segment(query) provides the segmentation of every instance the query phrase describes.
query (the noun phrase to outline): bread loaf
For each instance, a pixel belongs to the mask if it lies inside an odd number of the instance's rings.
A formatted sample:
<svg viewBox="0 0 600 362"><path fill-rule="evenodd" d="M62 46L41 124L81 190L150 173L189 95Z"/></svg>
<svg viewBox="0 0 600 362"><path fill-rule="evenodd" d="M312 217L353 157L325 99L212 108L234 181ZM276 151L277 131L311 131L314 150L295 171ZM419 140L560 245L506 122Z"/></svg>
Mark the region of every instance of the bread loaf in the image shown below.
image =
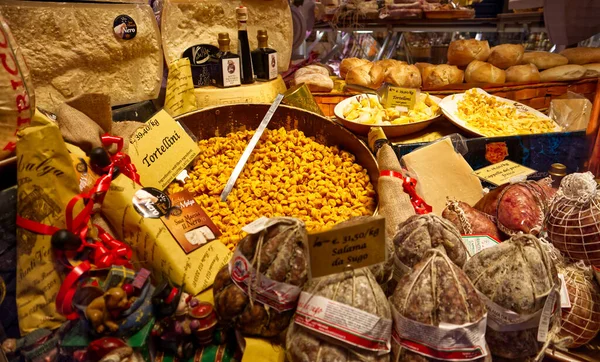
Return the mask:
<svg viewBox="0 0 600 362"><path fill-rule="evenodd" d="M396 64L386 69L385 82L395 86L409 88L420 88L421 84L421 76L417 67L413 65L403 64Z"/></svg>
<svg viewBox="0 0 600 362"><path fill-rule="evenodd" d="M230 48L238 49L237 32L238 24L235 9L241 3L234 1L202 1L164 0L161 21L161 27L165 59L169 62L179 58L186 49L197 44L208 44L217 45L217 39L218 33L229 32L231 41ZM278 72L282 73L288 70L291 57L293 37L292 18L288 0L273 0L269 1L257 0L249 0L242 3L248 8L248 36L251 50L258 47L257 34L258 30L267 30L268 34L269 46L277 51Z"/></svg>
<svg viewBox="0 0 600 362"><path fill-rule="evenodd" d="M428 63L420 62L413 64L418 68L422 78L424 77L424 73L425 69L432 68L430 67L435 67L435 65Z"/></svg>
<svg viewBox="0 0 600 362"><path fill-rule="evenodd" d="M377 89L382 85L385 78L385 70L380 64L369 63L364 65L352 68L346 76L346 83L358 85L373 89Z"/></svg>
<svg viewBox="0 0 600 362"><path fill-rule="evenodd" d="M540 78L542 82L562 81L566 81L575 80L582 78L586 74L586 70L583 66L577 65L572 64L559 66L549 69L540 72Z"/></svg>
<svg viewBox="0 0 600 362"><path fill-rule="evenodd" d="M458 84L463 83L464 77L464 71L461 70L454 66L443 64L435 66L427 67L423 70L423 87L427 89L432 89L442 87L451 84Z"/></svg>
<svg viewBox="0 0 600 362"><path fill-rule="evenodd" d="M506 82L539 82L541 78L540 77L540 73L535 65L530 63L525 65L516 65L512 66L506 70Z"/></svg>
<svg viewBox="0 0 600 362"><path fill-rule="evenodd" d="M467 83L485 83L500 84L505 83L506 76L505 71L485 62L475 60L469 64L465 71L465 79Z"/></svg>
<svg viewBox="0 0 600 362"><path fill-rule="evenodd" d="M506 69L512 66L520 64L520 62L524 53L524 47L519 44L501 44L491 49L491 53L487 61L491 64L501 69Z"/></svg>
<svg viewBox="0 0 600 362"><path fill-rule="evenodd" d="M163 59L160 41L160 34L152 8L148 5L130 4L97 4L22 2L3 1L0 5L0 9L22 50L30 69L36 96L36 102L39 107L52 112L56 112L57 106L72 97L87 93L102 93L110 96L112 105L122 105L157 98L160 89L163 72ZM127 15L136 22L136 36L128 40L118 38L113 30L114 22L121 15Z"/></svg>
<svg viewBox="0 0 600 362"><path fill-rule="evenodd" d="M584 47L578 47L576 48L570 48L563 50L560 54L566 57L570 64L579 64L579 65L592 63L596 63L600 62L600 48Z"/></svg>
<svg viewBox="0 0 600 362"><path fill-rule="evenodd" d="M345 79L348 72L353 68L371 63L369 61L365 59L355 58L346 58L341 61L340 66L340 70L339 68L341 78Z"/></svg>
<svg viewBox="0 0 600 362"><path fill-rule="evenodd" d="M488 41L480 41L472 39L467 40L460 40L452 41L449 46L447 56L449 65L466 66L474 60L486 61L491 53Z"/></svg>
<svg viewBox="0 0 600 362"><path fill-rule="evenodd" d="M599 77L600 75L600 63L592 63L590 64L586 64L582 66L586 69L586 71L584 77L588 78L591 77Z"/></svg>
<svg viewBox="0 0 600 362"><path fill-rule="evenodd" d="M311 92L331 92L334 86L334 82L329 76L318 73L306 73L299 76L295 75L293 83L298 84L305 83L308 87Z"/></svg>
<svg viewBox="0 0 600 362"><path fill-rule="evenodd" d="M306 74L321 74L327 76L331 75L330 74L328 69L322 66L316 65L308 65L297 70L294 74L295 78Z"/></svg>
<svg viewBox="0 0 600 362"><path fill-rule="evenodd" d="M521 60L521 64L533 64L540 70L547 69L558 66L568 64L568 59L562 55L543 51L535 51L531 52L525 52Z"/></svg>

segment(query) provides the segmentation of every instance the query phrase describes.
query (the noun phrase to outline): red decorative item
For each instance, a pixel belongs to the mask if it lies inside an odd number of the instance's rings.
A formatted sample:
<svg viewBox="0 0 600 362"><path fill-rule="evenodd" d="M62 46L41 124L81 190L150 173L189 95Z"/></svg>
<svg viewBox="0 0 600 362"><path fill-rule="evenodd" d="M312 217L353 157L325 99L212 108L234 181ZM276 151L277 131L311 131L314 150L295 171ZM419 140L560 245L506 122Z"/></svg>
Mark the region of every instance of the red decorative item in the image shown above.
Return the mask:
<svg viewBox="0 0 600 362"><path fill-rule="evenodd" d="M397 178L403 180L403 189L409 196L414 209L417 214L427 214L432 212L432 207L425 202L417 193L416 190L417 180L413 178L409 177L404 177L401 173L389 170L384 170L380 172L380 176L389 176Z"/></svg>
<svg viewBox="0 0 600 362"><path fill-rule="evenodd" d="M216 327L217 323L217 318L212 304L205 302L201 302L189 312L189 317L199 322L199 326L194 332L197 339L199 343L203 345L212 343L213 337L213 333Z"/></svg>
<svg viewBox="0 0 600 362"><path fill-rule="evenodd" d="M140 177L134 164L132 164L129 156L121 152L123 145L123 140L121 137L113 136L106 134L101 137L103 145L107 148L114 144L117 146L117 152L113 155L111 155L111 159L113 164L111 166L118 166L122 173L140 185Z"/></svg>
<svg viewBox="0 0 600 362"><path fill-rule="evenodd" d="M100 361L103 357L107 355L116 349L119 348L127 347L127 343L123 340L119 338L113 337L105 337L92 341L89 345L87 350L88 354L88 359L92 362L96 362Z"/></svg>
<svg viewBox="0 0 600 362"><path fill-rule="evenodd" d="M130 297L132 296L134 292L134 288L133 285L129 284L124 284L122 287L122 288L126 293L128 297Z"/></svg>

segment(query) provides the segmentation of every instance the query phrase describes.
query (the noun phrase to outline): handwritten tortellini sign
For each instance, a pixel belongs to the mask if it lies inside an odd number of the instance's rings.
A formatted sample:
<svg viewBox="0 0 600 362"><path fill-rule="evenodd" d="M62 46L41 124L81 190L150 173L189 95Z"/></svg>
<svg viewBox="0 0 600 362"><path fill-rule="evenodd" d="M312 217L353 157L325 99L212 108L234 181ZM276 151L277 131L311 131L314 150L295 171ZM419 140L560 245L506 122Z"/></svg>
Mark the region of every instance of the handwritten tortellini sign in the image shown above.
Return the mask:
<svg viewBox="0 0 600 362"><path fill-rule="evenodd" d="M385 221L384 217L368 218L366 222L309 234L310 277L315 278L385 262L387 250L385 243Z"/></svg>
<svg viewBox="0 0 600 362"><path fill-rule="evenodd" d="M156 188L163 191L175 177L197 156L200 151L197 145L185 131L166 111L162 110L156 114L141 127L134 132L130 139L129 155L136 168L143 186Z"/></svg>

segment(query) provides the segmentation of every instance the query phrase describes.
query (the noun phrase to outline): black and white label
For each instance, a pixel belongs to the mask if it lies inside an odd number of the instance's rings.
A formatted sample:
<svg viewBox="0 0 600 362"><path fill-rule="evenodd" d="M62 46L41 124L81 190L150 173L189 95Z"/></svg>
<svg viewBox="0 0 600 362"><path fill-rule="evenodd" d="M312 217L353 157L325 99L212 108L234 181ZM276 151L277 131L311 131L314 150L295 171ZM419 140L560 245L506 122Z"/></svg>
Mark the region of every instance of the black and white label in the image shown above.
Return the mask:
<svg viewBox="0 0 600 362"><path fill-rule="evenodd" d="M113 26L113 30L117 38L125 40L129 40L134 38L137 33L137 26L134 20L130 16L122 14L118 16L114 19Z"/></svg>
<svg viewBox="0 0 600 362"><path fill-rule="evenodd" d="M277 78L278 73L277 58L277 54L275 53L270 53L272 54L268 54L268 79L271 80Z"/></svg>
<svg viewBox="0 0 600 362"><path fill-rule="evenodd" d="M223 85L226 87L232 86L236 86L241 84L240 70L240 62L238 58L231 58L227 59L223 59L222 66L223 81Z"/></svg>

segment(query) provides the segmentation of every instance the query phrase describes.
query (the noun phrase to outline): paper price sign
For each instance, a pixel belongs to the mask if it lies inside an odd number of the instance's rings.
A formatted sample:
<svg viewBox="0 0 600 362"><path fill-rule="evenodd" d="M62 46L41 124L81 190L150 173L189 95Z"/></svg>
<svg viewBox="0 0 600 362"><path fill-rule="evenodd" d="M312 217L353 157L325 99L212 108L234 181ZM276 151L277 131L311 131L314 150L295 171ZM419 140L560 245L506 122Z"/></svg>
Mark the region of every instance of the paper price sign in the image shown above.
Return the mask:
<svg viewBox="0 0 600 362"><path fill-rule="evenodd" d="M168 185L199 153L199 147L184 130L166 111L162 110L156 114L141 127L134 132L130 138L129 155L139 174L141 184L146 187L153 187L163 191Z"/></svg>
<svg viewBox="0 0 600 362"><path fill-rule="evenodd" d="M385 262L387 250L385 243L385 218L379 217L365 222L311 234L308 238L309 245L310 277L315 278Z"/></svg>
<svg viewBox="0 0 600 362"><path fill-rule="evenodd" d="M511 161L507 160L482 168L474 172L477 177L494 185L499 186L509 182L514 179L524 178L536 172L536 171Z"/></svg>
<svg viewBox="0 0 600 362"><path fill-rule="evenodd" d="M418 97L419 90L417 89L403 88L391 86L388 86L385 94L384 101L384 107L386 108L405 107L409 110L413 109Z"/></svg>

